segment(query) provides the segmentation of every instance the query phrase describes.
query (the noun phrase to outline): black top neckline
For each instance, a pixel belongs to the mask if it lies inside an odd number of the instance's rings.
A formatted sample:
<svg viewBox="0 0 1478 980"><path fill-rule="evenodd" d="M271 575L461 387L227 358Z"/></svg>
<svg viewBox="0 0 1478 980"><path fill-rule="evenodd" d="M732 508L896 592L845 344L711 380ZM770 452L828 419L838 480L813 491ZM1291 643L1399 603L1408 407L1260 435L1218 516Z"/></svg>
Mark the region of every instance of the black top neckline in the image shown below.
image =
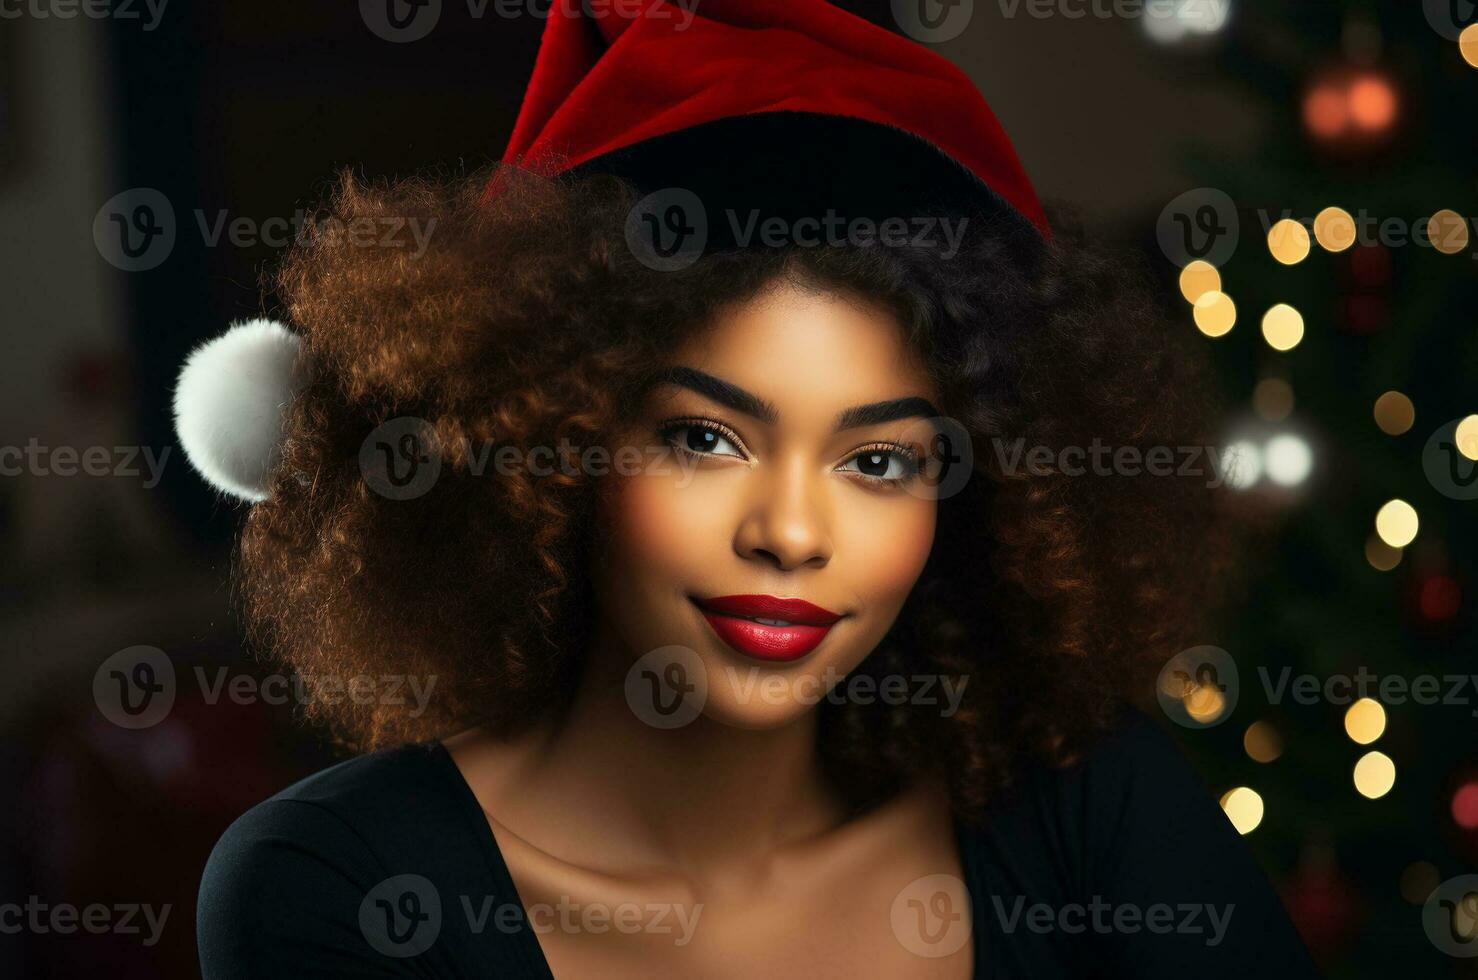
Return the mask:
<svg viewBox="0 0 1478 980"><path fill-rule="evenodd" d="M471 824L470 830L475 838L496 884L516 899L526 921L528 917L527 907L519 892L488 820L488 816L460 768L442 743L438 741L430 743L430 756L443 777L451 783L462 814ZM553 979L552 969L533 929L516 930L513 946L523 966L532 971L530 975ZM974 867L969 850L970 834L957 818L951 815L951 824L959 865L967 894L973 908L980 890L972 880ZM973 930L969 942L972 949L972 978L981 976L976 934Z"/></svg>

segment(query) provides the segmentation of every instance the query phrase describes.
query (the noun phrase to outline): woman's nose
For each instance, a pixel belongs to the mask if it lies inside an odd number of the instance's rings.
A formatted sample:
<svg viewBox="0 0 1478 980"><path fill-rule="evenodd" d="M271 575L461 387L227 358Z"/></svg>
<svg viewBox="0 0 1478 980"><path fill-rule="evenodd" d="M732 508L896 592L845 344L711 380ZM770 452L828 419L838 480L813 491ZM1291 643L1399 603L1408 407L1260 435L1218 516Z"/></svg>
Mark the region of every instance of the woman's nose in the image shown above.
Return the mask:
<svg viewBox="0 0 1478 980"><path fill-rule="evenodd" d="M783 570L825 566L830 560L832 549L828 503L820 478L811 473L806 460L796 460L759 467L749 505L736 530L735 550L742 557L767 563Z"/></svg>

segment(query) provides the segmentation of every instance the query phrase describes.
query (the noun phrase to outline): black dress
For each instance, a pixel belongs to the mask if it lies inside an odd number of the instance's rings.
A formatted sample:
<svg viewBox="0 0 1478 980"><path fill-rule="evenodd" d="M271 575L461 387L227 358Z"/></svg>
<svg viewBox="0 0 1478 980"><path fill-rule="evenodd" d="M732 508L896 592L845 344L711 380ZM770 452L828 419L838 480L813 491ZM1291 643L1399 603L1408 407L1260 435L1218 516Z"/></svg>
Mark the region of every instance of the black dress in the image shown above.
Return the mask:
<svg viewBox="0 0 1478 980"><path fill-rule="evenodd" d="M1030 772L980 828L955 828L968 893L976 977L1316 977L1315 967L1251 854L1172 741L1138 715L1071 770ZM481 807L445 749L435 744L398 748L350 760L307 778L247 812L224 833L205 868L197 913L202 970L206 980L275 977L458 977L505 980L552 977Z"/></svg>

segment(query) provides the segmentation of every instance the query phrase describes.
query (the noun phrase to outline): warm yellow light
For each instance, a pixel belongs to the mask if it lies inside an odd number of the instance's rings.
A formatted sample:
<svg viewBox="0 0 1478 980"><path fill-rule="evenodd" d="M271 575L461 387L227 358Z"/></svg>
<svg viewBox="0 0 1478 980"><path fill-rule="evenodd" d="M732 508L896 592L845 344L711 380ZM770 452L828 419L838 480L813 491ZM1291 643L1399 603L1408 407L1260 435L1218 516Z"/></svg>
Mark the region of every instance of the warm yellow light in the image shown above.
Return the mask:
<svg viewBox="0 0 1478 980"><path fill-rule="evenodd" d="M1304 322L1300 313L1293 307L1287 304L1280 303L1269 309L1262 320L1262 331L1266 342L1276 350L1285 351L1292 349L1300 342L1304 334Z"/></svg>
<svg viewBox="0 0 1478 980"><path fill-rule="evenodd" d="M1216 267L1203 260L1194 260L1186 265L1180 273L1179 286L1183 296L1189 303L1194 303L1203 295L1209 292L1215 292L1221 290L1221 277Z"/></svg>
<svg viewBox="0 0 1478 980"><path fill-rule="evenodd" d="M1367 540L1365 548L1365 555L1368 562L1373 568L1379 571L1390 571L1399 565L1403 554L1402 549L1389 546L1376 534L1371 534Z"/></svg>
<svg viewBox="0 0 1478 980"><path fill-rule="evenodd" d="M1268 234L1268 246L1271 253L1278 262L1285 265L1295 265L1307 257L1311 249L1310 235L1306 227L1299 221L1290 218L1280 220L1271 227Z"/></svg>
<svg viewBox="0 0 1478 980"><path fill-rule="evenodd" d="M1478 461L1478 414L1466 416L1457 426L1455 432L1455 441L1458 452L1470 460Z"/></svg>
<svg viewBox="0 0 1478 980"><path fill-rule="evenodd" d="M1279 758L1283 751L1283 741L1277 730L1270 722L1259 720L1250 725L1244 734L1244 748L1250 758L1261 763L1270 763Z"/></svg>
<svg viewBox="0 0 1478 980"><path fill-rule="evenodd" d="M1219 719L1226 709L1226 699L1221 690L1213 685L1199 685L1183 696L1182 701L1187 713L1198 722L1208 725Z"/></svg>
<svg viewBox="0 0 1478 980"><path fill-rule="evenodd" d="M1339 207L1327 207L1316 216L1314 227L1316 239L1321 246L1331 252L1341 252L1351 247L1356 240L1356 228L1354 218L1350 213Z"/></svg>
<svg viewBox="0 0 1478 980"><path fill-rule="evenodd" d="M1224 293L1215 290L1204 293L1196 300L1194 306L1194 320L1201 332L1210 337L1223 336L1232 329L1236 321L1236 308L1232 299Z"/></svg>
<svg viewBox="0 0 1478 980"><path fill-rule="evenodd" d="M1386 714L1382 705L1373 699L1366 697L1358 700L1345 712L1344 725L1346 732L1351 739L1360 745L1369 744L1380 738L1386 728Z"/></svg>
<svg viewBox="0 0 1478 980"><path fill-rule="evenodd" d="M1467 220L1461 215L1451 209L1443 209L1433 214L1429 220L1427 231L1434 248L1445 254L1459 254L1468 247L1470 236Z"/></svg>
<svg viewBox="0 0 1478 980"><path fill-rule="evenodd" d="M1253 406L1258 415L1268 421L1277 422L1286 419L1292 412L1295 402L1294 392L1289 383L1282 378L1267 378L1260 381L1254 389L1253 398Z"/></svg>
<svg viewBox="0 0 1478 980"><path fill-rule="evenodd" d="M1400 499L1393 499L1382 506L1377 515L1375 523L1376 531L1384 543L1393 548L1404 548L1414 540L1418 532L1419 522L1417 512L1409 503Z"/></svg>
<svg viewBox="0 0 1478 980"><path fill-rule="evenodd" d="M1389 435L1399 435L1408 431L1415 422L1414 406L1409 397L1398 391L1392 390L1384 393L1376 401L1374 407L1374 418L1380 430Z"/></svg>
<svg viewBox="0 0 1478 980"><path fill-rule="evenodd" d="M1236 787L1221 797L1220 805L1237 831L1244 835L1254 831L1264 817L1264 804L1260 795L1249 787Z"/></svg>
<svg viewBox="0 0 1478 980"><path fill-rule="evenodd" d="M1459 49L1464 60L1473 67L1478 68L1478 24L1472 24L1463 30L1458 39Z"/></svg>
<svg viewBox="0 0 1478 980"><path fill-rule="evenodd" d="M1372 751L1361 757L1354 766L1353 775L1355 787L1360 794L1371 799L1377 799L1387 794L1393 788L1396 777L1396 767L1390 757L1379 751Z"/></svg>

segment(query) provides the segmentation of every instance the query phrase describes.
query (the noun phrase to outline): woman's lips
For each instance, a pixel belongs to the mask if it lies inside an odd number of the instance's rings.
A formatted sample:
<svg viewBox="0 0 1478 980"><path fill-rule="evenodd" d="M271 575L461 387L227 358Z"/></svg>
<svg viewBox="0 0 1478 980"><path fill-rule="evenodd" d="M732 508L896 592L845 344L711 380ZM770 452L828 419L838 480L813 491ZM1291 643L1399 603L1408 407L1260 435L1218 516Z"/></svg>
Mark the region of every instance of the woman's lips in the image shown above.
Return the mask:
<svg viewBox="0 0 1478 980"><path fill-rule="evenodd" d="M769 661L789 661L805 656L821 642L841 615L800 599L783 598L766 595L732 595L693 600L717 635L732 648L753 658Z"/></svg>

